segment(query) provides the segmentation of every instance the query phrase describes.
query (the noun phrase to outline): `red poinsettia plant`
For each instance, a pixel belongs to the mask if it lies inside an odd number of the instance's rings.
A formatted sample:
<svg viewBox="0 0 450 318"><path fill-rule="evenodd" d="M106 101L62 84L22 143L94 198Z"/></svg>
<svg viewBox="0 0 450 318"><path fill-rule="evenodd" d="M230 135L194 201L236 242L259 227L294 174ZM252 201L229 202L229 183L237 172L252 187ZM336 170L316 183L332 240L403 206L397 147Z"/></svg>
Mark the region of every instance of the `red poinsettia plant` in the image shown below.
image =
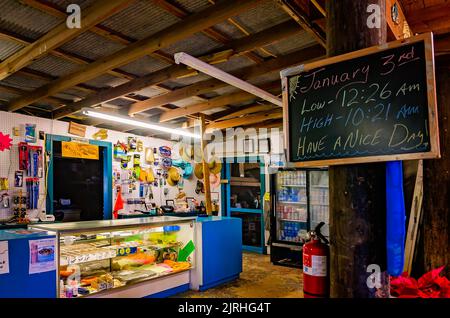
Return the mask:
<svg viewBox="0 0 450 318"><path fill-rule="evenodd" d="M402 298L450 298L450 280L444 275L444 270L445 266L442 266L427 273L417 280L408 276L407 272L404 272L400 277L391 277L391 296Z"/></svg>

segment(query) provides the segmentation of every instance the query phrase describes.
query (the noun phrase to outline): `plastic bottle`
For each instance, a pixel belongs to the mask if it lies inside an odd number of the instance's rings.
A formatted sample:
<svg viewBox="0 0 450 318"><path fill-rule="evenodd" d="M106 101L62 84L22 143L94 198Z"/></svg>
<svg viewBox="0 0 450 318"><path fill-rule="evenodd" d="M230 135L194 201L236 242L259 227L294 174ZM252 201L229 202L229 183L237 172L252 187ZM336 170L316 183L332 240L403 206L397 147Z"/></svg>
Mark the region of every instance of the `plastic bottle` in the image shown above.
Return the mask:
<svg viewBox="0 0 450 318"><path fill-rule="evenodd" d="M60 298L65 298L65 290L64 281L62 280L60 280L60 285L59 289L60 287L59 293L60 291Z"/></svg>
<svg viewBox="0 0 450 318"><path fill-rule="evenodd" d="M70 285L66 285L65 288L65 294L66 298L72 298L73 296L73 289Z"/></svg>

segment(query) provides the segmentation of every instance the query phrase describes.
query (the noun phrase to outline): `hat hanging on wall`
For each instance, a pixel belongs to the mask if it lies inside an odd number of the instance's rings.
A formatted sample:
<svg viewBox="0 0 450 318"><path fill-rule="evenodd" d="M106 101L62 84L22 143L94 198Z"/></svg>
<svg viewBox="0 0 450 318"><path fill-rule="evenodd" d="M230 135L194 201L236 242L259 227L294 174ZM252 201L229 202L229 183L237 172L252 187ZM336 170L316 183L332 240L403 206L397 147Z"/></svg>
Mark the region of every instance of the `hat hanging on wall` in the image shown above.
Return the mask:
<svg viewBox="0 0 450 318"><path fill-rule="evenodd" d="M181 177L179 172L177 168L173 167L170 167L167 172L167 183L171 186L176 186L180 180Z"/></svg>
<svg viewBox="0 0 450 318"><path fill-rule="evenodd" d="M194 175L199 179L203 179L203 168L202 163L197 163L194 168Z"/></svg>
<svg viewBox="0 0 450 318"><path fill-rule="evenodd" d="M215 157L212 157L208 164L209 169L210 173L215 174L217 174L221 172L222 168L222 164L219 158Z"/></svg>
<svg viewBox="0 0 450 318"><path fill-rule="evenodd" d="M183 178L186 179L190 179L193 173L193 168L191 164L190 163L186 163L186 164L183 171Z"/></svg>
<svg viewBox="0 0 450 318"><path fill-rule="evenodd" d="M181 143L179 145L179 154L181 158L185 161L190 161L194 159L194 148L190 145L188 145Z"/></svg>

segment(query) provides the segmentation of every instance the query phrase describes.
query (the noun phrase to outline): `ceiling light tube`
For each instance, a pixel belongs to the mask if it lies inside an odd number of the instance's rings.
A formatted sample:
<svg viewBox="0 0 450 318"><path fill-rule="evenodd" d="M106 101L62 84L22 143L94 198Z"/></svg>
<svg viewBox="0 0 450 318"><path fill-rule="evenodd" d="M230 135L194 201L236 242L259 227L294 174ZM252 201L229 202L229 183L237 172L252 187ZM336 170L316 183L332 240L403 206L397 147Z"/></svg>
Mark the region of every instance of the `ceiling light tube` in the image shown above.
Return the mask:
<svg viewBox="0 0 450 318"><path fill-rule="evenodd" d="M123 116L114 115L101 112L88 108L84 108L82 111L83 114L87 116L102 119L127 125L159 131L167 133L199 139L202 137L198 134L192 133L188 131L180 129L171 128L163 126L145 122L133 119L129 117Z"/></svg>
<svg viewBox="0 0 450 318"><path fill-rule="evenodd" d="M250 93L274 104L278 106L282 107L282 100L276 96L269 93L249 83L227 73L213 66L187 54L183 52L181 52L174 55L175 62L178 64L182 63L210 76L220 80L228 84L236 87Z"/></svg>

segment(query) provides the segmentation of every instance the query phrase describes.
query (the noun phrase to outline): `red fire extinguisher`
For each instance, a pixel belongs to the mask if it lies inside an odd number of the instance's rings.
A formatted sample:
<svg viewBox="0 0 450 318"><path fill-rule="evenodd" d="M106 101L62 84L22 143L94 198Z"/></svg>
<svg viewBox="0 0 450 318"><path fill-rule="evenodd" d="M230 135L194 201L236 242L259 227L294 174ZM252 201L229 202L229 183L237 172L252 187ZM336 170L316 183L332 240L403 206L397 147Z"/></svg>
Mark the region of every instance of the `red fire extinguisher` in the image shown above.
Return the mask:
<svg viewBox="0 0 450 318"><path fill-rule="evenodd" d="M320 229L325 223L321 222L316 226L315 230L310 232L311 240L303 245L303 290L305 298L325 298L329 297L329 241L321 234Z"/></svg>

